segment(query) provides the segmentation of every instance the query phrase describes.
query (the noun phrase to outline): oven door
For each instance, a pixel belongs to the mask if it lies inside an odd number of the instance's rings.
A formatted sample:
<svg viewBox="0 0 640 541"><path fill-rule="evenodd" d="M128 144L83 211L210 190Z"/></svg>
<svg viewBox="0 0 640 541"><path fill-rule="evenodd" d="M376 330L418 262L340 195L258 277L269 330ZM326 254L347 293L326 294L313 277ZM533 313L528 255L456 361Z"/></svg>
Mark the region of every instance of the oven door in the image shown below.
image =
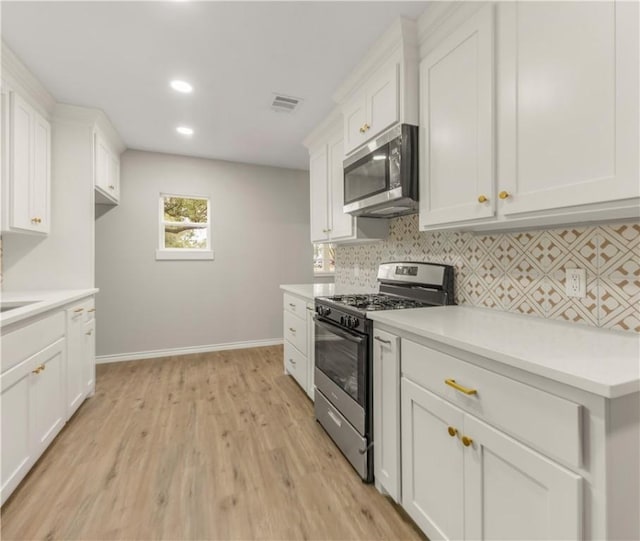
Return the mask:
<svg viewBox="0 0 640 541"><path fill-rule="evenodd" d="M346 329L316 318L315 323L315 385L323 394L363 436L365 433L365 420L368 344L368 340L366 335Z"/></svg>

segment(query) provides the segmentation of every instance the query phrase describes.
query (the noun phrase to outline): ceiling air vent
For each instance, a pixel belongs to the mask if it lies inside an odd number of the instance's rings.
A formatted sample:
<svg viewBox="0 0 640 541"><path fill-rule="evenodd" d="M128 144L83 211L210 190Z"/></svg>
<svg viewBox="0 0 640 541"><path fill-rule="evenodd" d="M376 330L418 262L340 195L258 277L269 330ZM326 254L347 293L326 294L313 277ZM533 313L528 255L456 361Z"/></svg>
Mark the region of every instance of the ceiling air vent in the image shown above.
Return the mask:
<svg viewBox="0 0 640 541"><path fill-rule="evenodd" d="M275 94L271 105L271 109L277 112L291 113L295 111L303 100L299 98L292 97L279 94Z"/></svg>

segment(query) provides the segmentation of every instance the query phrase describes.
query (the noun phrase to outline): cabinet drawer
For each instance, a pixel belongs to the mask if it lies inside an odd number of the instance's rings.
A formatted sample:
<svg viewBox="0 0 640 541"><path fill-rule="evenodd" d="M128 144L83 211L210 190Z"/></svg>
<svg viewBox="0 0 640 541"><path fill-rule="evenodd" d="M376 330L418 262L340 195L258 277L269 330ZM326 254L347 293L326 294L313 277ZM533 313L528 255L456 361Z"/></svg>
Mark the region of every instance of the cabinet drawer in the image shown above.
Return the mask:
<svg viewBox="0 0 640 541"><path fill-rule="evenodd" d="M284 314L284 338L295 346L301 353L306 353L307 349L307 335L306 320L296 316L289 312L285 311ZM301 312L304 317L305 312ZM305 309L303 304L303 310Z"/></svg>
<svg viewBox="0 0 640 541"><path fill-rule="evenodd" d="M284 310L296 315L301 318L306 318L305 313L307 301L295 296L285 293L284 296Z"/></svg>
<svg viewBox="0 0 640 541"><path fill-rule="evenodd" d="M44 318L3 334L2 339L1 372L4 372L61 338L65 337L65 317L63 311L59 311Z"/></svg>
<svg viewBox="0 0 640 541"><path fill-rule="evenodd" d="M443 397L459 407L514 435L523 441L555 457L562 459L575 466L581 466L581 406L459 359L404 339L402 345L402 372L404 376ZM462 390L457 390L445 381L461 386ZM474 390L474 394L464 394L465 390Z"/></svg>
<svg viewBox="0 0 640 541"><path fill-rule="evenodd" d="M284 345L284 360L286 369L296 380L301 387L306 391L308 370L307 363L307 358L289 342L285 340Z"/></svg>

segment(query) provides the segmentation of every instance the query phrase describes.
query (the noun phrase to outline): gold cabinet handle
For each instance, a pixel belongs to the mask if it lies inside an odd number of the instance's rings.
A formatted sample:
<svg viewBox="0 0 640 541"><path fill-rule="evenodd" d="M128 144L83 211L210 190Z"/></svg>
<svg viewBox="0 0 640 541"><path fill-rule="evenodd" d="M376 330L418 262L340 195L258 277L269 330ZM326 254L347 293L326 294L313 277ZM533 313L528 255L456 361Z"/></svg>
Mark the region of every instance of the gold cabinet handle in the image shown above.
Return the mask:
<svg viewBox="0 0 640 541"><path fill-rule="evenodd" d="M78 309L74 309L74 313L79 313L84 311L84 308L76 308Z"/></svg>
<svg viewBox="0 0 640 541"><path fill-rule="evenodd" d="M31 222L35 224L39 224L42 223L42 219L38 217L35 217L31 219Z"/></svg>
<svg viewBox="0 0 640 541"><path fill-rule="evenodd" d="M296 361L294 361L291 357L289 360L291 364L295 365L294 366L296 365Z"/></svg>
<svg viewBox="0 0 640 541"><path fill-rule="evenodd" d="M88 335L92 335L93 331L91 330L88 331L84 334Z"/></svg>
<svg viewBox="0 0 640 541"><path fill-rule="evenodd" d="M96 308L92 308L86 311L89 313L91 313L96 312Z"/></svg>
<svg viewBox="0 0 640 541"><path fill-rule="evenodd" d="M365 126L367 125L365 124L359 128L359 132L363 134L363 132L364 134L366 130Z"/></svg>
<svg viewBox="0 0 640 541"><path fill-rule="evenodd" d="M467 447L471 446L473 442L473 439L466 436L463 436L461 439L464 446Z"/></svg>
<svg viewBox="0 0 640 541"><path fill-rule="evenodd" d="M459 384L453 379L447 379L443 382L447 385L466 395L473 395L477 394L477 390L475 389L471 389L463 386Z"/></svg>
<svg viewBox="0 0 640 541"><path fill-rule="evenodd" d="M36 374L40 374L41 372L45 370L46 366L43 364L39 364L33 371L32 369L32 373Z"/></svg>
<svg viewBox="0 0 640 541"><path fill-rule="evenodd" d="M484 195L479 195L477 199L479 203L484 203L488 201L488 198Z"/></svg>
<svg viewBox="0 0 640 541"><path fill-rule="evenodd" d="M370 124L369 126L366 122L363 127L364 129L364 131L368 131L370 128Z"/></svg>
<svg viewBox="0 0 640 541"><path fill-rule="evenodd" d="M451 437L455 437L458 433L458 430L455 428L451 426L449 426L448 429L448 433Z"/></svg>
<svg viewBox="0 0 640 541"><path fill-rule="evenodd" d="M501 191L498 195L501 200L504 200L510 197L510 193L506 191Z"/></svg>
<svg viewBox="0 0 640 541"><path fill-rule="evenodd" d="M289 330L291 332L295 334L296 333L296 329L290 327Z"/></svg>
<svg viewBox="0 0 640 541"><path fill-rule="evenodd" d="M113 185L109 185L109 189L114 190L115 188L115 186Z"/></svg>

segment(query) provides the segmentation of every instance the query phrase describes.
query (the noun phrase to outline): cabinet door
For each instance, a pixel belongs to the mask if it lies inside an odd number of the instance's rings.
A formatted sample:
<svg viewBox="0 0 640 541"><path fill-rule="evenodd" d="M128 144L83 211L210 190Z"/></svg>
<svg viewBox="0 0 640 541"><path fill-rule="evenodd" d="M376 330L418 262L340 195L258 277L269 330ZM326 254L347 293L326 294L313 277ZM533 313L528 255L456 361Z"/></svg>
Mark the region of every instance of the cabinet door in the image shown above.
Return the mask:
<svg viewBox="0 0 640 541"><path fill-rule="evenodd" d="M84 324L84 378L86 395L92 395L95 390L95 319L91 319Z"/></svg>
<svg viewBox="0 0 640 541"><path fill-rule="evenodd" d="M494 192L493 79L494 62L493 39L493 5L488 5L454 32L420 63L420 161L420 194L419 221L421 229L440 224L490 218L495 214Z"/></svg>
<svg viewBox="0 0 640 541"><path fill-rule="evenodd" d="M367 123L365 135L365 139L370 139L376 136L399 120L399 97L398 88L399 84L398 69L398 64L394 63L390 68L386 68L368 87L366 108L367 106Z"/></svg>
<svg viewBox="0 0 640 541"><path fill-rule="evenodd" d="M50 125L48 121L36 112L34 115L33 134L33 149L32 153L33 171L30 198L30 212L33 217L37 217L37 223L34 224L34 230L45 233L49 233L50 227L50 150L51 146L50 137Z"/></svg>
<svg viewBox="0 0 640 541"><path fill-rule="evenodd" d="M367 119L367 104L365 95L358 95L343 107L344 131L344 151L346 155L362 144L367 138L365 127Z"/></svg>
<svg viewBox="0 0 640 541"><path fill-rule="evenodd" d="M354 218L350 215L343 212L344 202L344 176L343 161L344 157L343 142L342 136L341 136L330 141L328 145L329 154L330 194L330 207L331 219L329 227L331 239L339 240L343 238L351 237L353 233Z"/></svg>
<svg viewBox="0 0 640 541"><path fill-rule="evenodd" d="M111 166L110 153L105 140L103 138L99 133L95 133L94 138L94 180L95 186L101 189L106 194L110 194L109 187L111 183L110 174Z"/></svg>
<svg viewBox="0 0 640 541"><path fill-rule="evenodd" d="M1 503L5 501L28 471L33 461L31 451L29 403L29 396L31 369L29 361L26 361L4 373L0 378L1 391L0 400L1 424L1 459L0 463Z"/></svg>
<svg viewBox="0 0 640 541"><path fill-rule="evenodd" d="M499 184L506 197L500 204L500 212L509 215L609 201L639 196L638 171L638 2L507 2L500 4L499 55Z"/></svg>
<svg viewBox="0 0 640 541"><path fill-rule="evenodd" d="M85 343L83 309L82 307L67 309L67 352L66 375L66 407L67 419L71 417L83 401L86 393L85 368Z"/></svg>
<svg viewBox="0 0 640 541"><path fill-rule="evenodd" d="M329 227L328 223L329 203L328 197L329 191L328 180L328 155L326 146L315 152L310 155L310 192L311 242L324 242L328 240L329 236Z"/></svg>
<svg viewBox="0 0 640 541"><path fill-rule="evenodd" d="M120 163L118 157L113 154L110 151L107 157L109 165L109 175L108 173L109 181L108 187L110 195L117 201L119 200L120 182Z"/></svg>
<svg viewBox="0 0 640 541"><path fill-rule="evenodd" d="M453 438L449 433L449 429L462 431L464 415L462 411L403 377L401 387L402 393L402 504L404 508L431 540L442 539L463 539L464 493L463 458L463 447L455 432Z"/></svg>
<svg viewBox="0 0 640 541"><path fill-rule="evenodd" d="M505 539L543 539L547 540L566 539L580 539L582 530L582 478L473 417L466 415L464 423L464 434L473 440L471 446L466 448L464 454L465 488L465 538L486 540Z"/></svg>
<svg viewBox="0 0 640 541"><path fill-rule="evenodd" d="M61 339L38 354L34 359L36 367L32 373L30 380L31 385L29 395L30 402L31 438L34 455L40 455L51 442L63 426L65 421L64 388L65 390L64 370L65 340Z"/></svg>
<svg viewBox="0 0 640 541"><path fill-rule="evenodd" d="M400 340L397 336L375 329L374 334L373 379L374 389L373 394L374 444L374 468L376 485L380 485L393 500L399 503L401 494L400 485L400 374Z"/></svg>
<svg viewBox="0 0 640 541"><path fill-rule="evenodd" d="M37 216L31 214L31 197L33 174L33 163L34 133L33 133L35 113L32 107L17 94L11 92L10 146L11 166L10 185L11 201L10 210L10 227L26 230L34 230L37 225Z"/></svg>

